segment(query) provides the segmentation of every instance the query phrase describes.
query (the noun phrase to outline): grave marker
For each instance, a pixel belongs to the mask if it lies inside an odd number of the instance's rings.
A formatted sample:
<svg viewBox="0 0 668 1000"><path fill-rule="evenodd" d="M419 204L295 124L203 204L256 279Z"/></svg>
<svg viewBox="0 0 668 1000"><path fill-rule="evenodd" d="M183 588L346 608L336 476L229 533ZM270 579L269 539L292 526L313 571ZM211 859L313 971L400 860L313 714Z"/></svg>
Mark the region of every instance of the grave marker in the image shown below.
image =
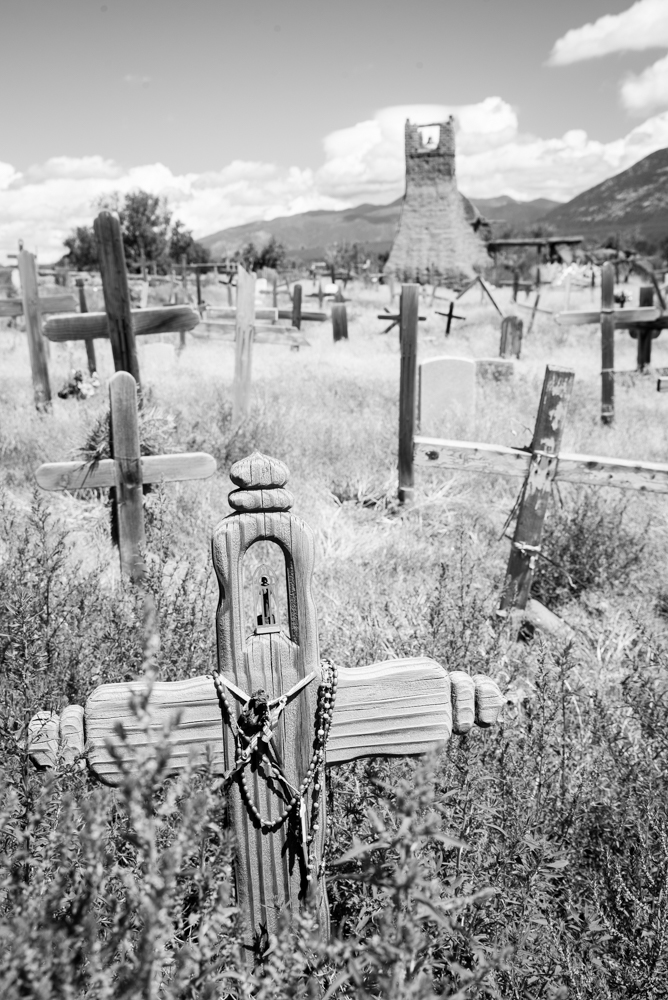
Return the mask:
<svg viewBox="0 0 668 1000"><path fill-rule="evenodd" d="M334 343L343 340L348 340L347 312L345 303L333 303L331 308L333 336Z"/></svg>
<svg viewBox="0 0 668 1000"><path fill-rule="evenodd" d="M514 316L506 316L502 319L499 352L500 358L520 358L522 341L523 327L523 322L521 318Z"/></svg>
<svg viewBox="0 0 668 1000"><path fill-rule="evenodd" d="M93 339L89 337L84 340L88 363L89 373L91 376L97 372L97 367ZM88 308L85 293L84 282L83 278L76 278L76 285L78 289L79 299L79 308L81 314L88 313Z"/></svg>
<svg viewBox="0 0 668 1000"><path fill-rule="evenodd" d="M420 431L424 432L441 424L447 415L458 420L474 421L475 417L476 395L476 362L470 359L450 357L429 358L419 364L419 421Z"/></svg>
<svg viewBox="0 0 668 1000"><path fill-rule="evenodd" d="M22 310L24 314L28 341L33 383L34 398L36 409L44 411L49 407L52 398L47 363L47 347L42 334L41 308L39 298L35 255L20 249L18 256L18 265L22 294Z"/></svg>
<svg viewBox="0 0 668 1000"><path fill-rule="evenodd" d="M131 696L146 689L146 681L102 685L88 698L83 715L68 717L68 728L54 714L42 713L31 720L31 755L45 765L53 764L59 734L64 755L86 743L88 765L93 774L112 785L122 779L115 752L129 761L144 750L179 713L181 724L173 729L171 767L174 772L209 759L214 774L223 776L236 843L235 882L250 957L253 938L274 933L285 910L296 911L308 898L315 901L323 934L327 936L329 917L322 863L326 823L325 768L365 757L418 755L432 750L457 733L495 724L503 699L494 681L458 670L448 675L436 661L420 656L350 669L320 663L317 618L312 589L315 543L311 529L290 511L293 500L286 487L289 472L282 463L256 453L232 466L230 475L237 488L228 496L233 512L214 529L212 553L221 593L217 614L218 668L214 674L170 683L154 681L148 705L149 729L131 712ZM266 576L260 577L259 609L253 634L248 635L243 578L244 557L256 542L273 543L282 550L286 576L287 606L277 606ZM118 722L124 726L128 740L112 753L110 745Z"/></svg>
<svg viewBox="0 0 668 1000"><path fill-rule="evenodd" d="M238 264L235 348L235 370L234 374L232 418L234 424L247 417L250 409L250 395L252 348L254 334L255 312L255 274L247 272L242 266Z"/></svg>
<svg viewBox="0 0 668 1000"><path fill-rule="evenodd" d="M140 554L145 542L142 496L144 484L209 478L216 470L215 458L205 453L189 453L141 457L138 424L137 384L129 373L117 372L109 382L111 421L111 458L90 463L80 462L65 462L44 464L37 469L35 475L38 485L45 490L114 489L119 533L119 547L122 573L134 582L140 582L146 573Z"/></svg>

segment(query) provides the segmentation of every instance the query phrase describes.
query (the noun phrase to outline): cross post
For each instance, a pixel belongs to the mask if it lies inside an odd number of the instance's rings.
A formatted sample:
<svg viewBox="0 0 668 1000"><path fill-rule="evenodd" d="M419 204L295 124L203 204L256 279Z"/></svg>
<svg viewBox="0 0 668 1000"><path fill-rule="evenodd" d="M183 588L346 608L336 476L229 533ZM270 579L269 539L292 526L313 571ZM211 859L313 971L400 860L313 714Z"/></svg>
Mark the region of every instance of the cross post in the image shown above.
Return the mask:
<svg viewBox="0 0 668 1000"><path fill-rule="evenodd" d="M97 367L93 339L89 337L84 340L87 357L89 372L92 375L97 372ZM84 282L82 278L76 278L76 285L78 289L80 314L88 313L88 309L84 287Z"/></svg>
<svg viewBox="0 0 668 1000"><path fill-rule="evenodd" d="M287 910L294 912L308 901L314 903L322 932L328 934L329 918L323 861L326 826L326 768L366 757L408 756L426 753L445 743L453 732L465 734L475 725L487 728L496 722L503 700L496 684L486 677L458 671L448 674L434 660L419 656L354 668L338 668L320 661L316 610L311 587L316 545L311 529L290 511L293 499L287 488L288 470L281 462L256 453L234 464L229 475L236 488L228 496L233 512L214 529L212 555L221 595L217 613L218 665L213 674L175 682L153 682L148 706L149 731L131 711L131 696L146 689L146 680L102 685L91 694L82 713L60 717L44 712L30 720L30 754L41 766L52 766L58 754L71 761L74 747L88 747L84 755L92 773L111 785L119 783L118 753L129 763L171 722L171 767L174 773L208 760L215 775L222 775L236 844L235 881L249 958L256 954ZM278 545L285 568L287 607L273 605L262 576L260 611L249 635L249 610L244 603L244 559L256 542ZM111 752L115 727L120 721L128 739Z"/></svg>
<svg viewBox="0 0 668 1000"><path fill-rule="evenodd" d="M48 371L47 346L43 337L35 255L21 249L18 255L18 267L21 284L23 306L29 349L33 383L35 405L38 410L47 410L52 398Z"/></svg>
<svg viewBox="0 0 668 1000"><path fill-rule="evenodd" d="M234 425L248 416L250 408L250 396L252 349L254 335L255 313L255 273L247 272L239 263L237 278L237 294L235 348L235 367L233 387L233 401L232 418Z"/></svg>
<svg viewBox="0 0 668 1000"><path fill-rule="evenodd" d="M216 470L215 458L205 453L190 453L142 457L140 453L137 390L136 382L128 372L117 372L110 381L111 438L110 443L111 458L91 463L67 462L44 464L37 469L35 475L38 486L47 490L113 489L118 527L118 539L122 574L134 582L141 582L145 574L142 555L145 539L142 496L144 484L209 478Z"/></svg>

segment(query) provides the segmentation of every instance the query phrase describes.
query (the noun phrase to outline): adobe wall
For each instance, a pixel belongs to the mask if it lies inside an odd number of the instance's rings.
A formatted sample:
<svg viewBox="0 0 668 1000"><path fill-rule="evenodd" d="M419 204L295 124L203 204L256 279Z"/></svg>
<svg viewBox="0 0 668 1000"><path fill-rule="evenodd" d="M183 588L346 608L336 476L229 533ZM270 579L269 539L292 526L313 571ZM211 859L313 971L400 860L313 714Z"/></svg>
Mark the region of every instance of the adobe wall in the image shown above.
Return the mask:
<svg viewBox="0 0 668 1000"><path fill-rule="evenodd" d="M466 216L464 202L456 187L454 123L452 117L439 125L439 141L431 146L424 143L418 126L406 121L405 130L406 174L406 191L397 233L384 272L400 281L424 283L456 281L472 277L488 260L485 244L474 231Z"/></svg>

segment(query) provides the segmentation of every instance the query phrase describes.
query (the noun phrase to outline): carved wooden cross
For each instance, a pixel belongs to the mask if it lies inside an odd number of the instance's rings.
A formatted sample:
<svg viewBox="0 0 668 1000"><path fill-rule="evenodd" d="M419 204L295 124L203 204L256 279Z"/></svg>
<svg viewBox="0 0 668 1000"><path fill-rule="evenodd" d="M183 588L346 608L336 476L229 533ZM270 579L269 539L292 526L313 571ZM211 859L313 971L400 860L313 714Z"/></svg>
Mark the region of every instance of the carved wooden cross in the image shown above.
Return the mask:
<svg viewBox="0 0 668 1000"><path fill-rule="evenodd" d="M199 313L189 305L140 309L132 309L119 219L115 214L103 210L96 219L94 225L99 257L106 312L92 312L54 317L47 321L44 327L44 335L50 340L58 342L107 338L111 341L115 370L128 372L140 385L140 377L135 338L140 335L187 331L193 329L199 322Z"/></svg>
<svg viewBox="0 0 668 1000"><path fill-rule="evenodd" d="M125 372L117 372L110 381L111 458L90 463L80 462L65 462L44 464L37 469L35 474L38 485L45 490L114 489L118 528L121 569L124 575L137 582L143 578L145 570L141 555L145 540L142 496L144 484L207 478L216 471L216 460L208 453L189 453L141 457L140 451L137 396L137 385L132 376Z"/></svg>
<svg viewBox="0 0 668 1000"><path fill-rule="evenodd" d="M210 753L215 773L225 777L231 823L236 836L236 886L249 946L261 931L274 931L281 912L315 896L323 931L328 929L328 913L322 861L325 832L325 767L365 757L419 755L476 725L486 727L494 724L503 700L494 681L460 671L448 674L431 658L416 657L339 670L320 661L316 610L312 590L315 545L312 530L289 510L294 500L286 488L288 471L282 463L256 453L232 466L231 479L237 488L228 497L234 512L219 523L213 535L213 559L221 593L217 615L218 667L214 674L171 683L154 682L149 703L151 734L131 711L130 695L146 689L147 681L102 685L91 694L83 712L70 705L60 718L42 712L31 721L31 753L39 764L52 765L60 737L62 756L71 760L85 742L88 767L101 780L113 784L120 780L117 763L107 747L117 723L123 724L128 740L117 750L130 759L180 713L180 724L172 734L172 769L179 772L189 759L203 762ZM244 558L257 542L272 542L280 548L285 568L287 603L282 619L269 594L267 578L261 577L259 611L248 633L248 610L244 606Z"/></svg>

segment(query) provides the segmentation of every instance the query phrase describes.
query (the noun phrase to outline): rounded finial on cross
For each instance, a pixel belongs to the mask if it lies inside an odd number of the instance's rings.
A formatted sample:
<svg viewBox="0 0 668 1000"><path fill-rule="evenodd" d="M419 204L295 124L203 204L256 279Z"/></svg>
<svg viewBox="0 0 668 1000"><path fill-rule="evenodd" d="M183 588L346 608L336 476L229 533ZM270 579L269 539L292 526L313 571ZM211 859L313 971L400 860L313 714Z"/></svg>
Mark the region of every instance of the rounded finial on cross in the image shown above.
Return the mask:
<svg viewBox="0 0 668 1000"><path fill-rule="evenodd" d="M287 511L292 507L294 500L290 492L284 488L289 478L289 471L283 462L256 451L235 463L230 470L230 479L238 488L230 493L228 499L231 507L238 512L271 511Z"/></svg>

